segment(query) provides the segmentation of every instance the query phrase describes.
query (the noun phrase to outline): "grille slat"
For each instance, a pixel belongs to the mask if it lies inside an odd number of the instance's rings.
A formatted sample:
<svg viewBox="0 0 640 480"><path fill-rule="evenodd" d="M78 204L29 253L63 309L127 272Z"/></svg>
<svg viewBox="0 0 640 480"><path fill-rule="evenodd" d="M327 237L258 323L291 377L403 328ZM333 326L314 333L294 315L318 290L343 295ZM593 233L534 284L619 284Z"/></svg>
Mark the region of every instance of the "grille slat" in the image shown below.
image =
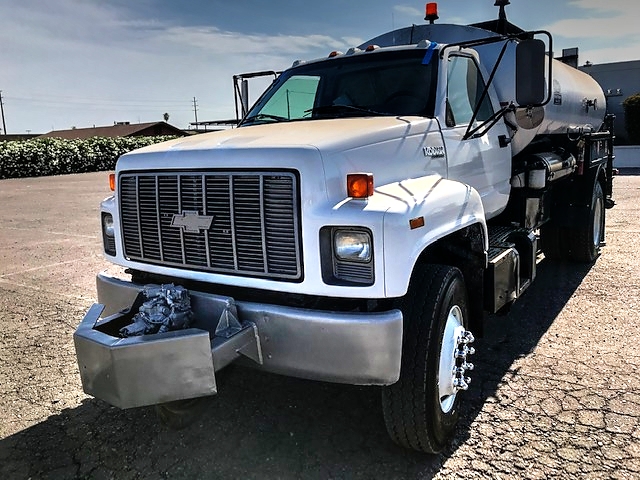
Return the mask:
<svg viewBox="0 0 640 480"><path fill-rule="evenodd" d="M297 178L290 172L224 172L122 174L119 180L121 217L125 255L128 259L149 263L221 273L296 281L302 278ZM207 230L205 216L214 217ZM173 221L187 225L182 227L172 226Z"/></svg>

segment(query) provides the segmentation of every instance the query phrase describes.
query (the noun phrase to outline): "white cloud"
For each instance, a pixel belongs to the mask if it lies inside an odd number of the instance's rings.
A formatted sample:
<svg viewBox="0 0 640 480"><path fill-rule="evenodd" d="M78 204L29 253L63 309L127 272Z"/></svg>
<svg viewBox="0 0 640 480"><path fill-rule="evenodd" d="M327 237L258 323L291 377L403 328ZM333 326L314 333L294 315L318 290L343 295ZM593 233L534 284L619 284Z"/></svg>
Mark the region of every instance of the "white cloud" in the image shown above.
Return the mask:
<svg viewBox="0 0 640 480"><path fill-rule="evenodd" d="M553 23L545 27L555 34L570 38L620 38L630 35L639 36L638 21L640 14L640 3L630 2L626 0L609 0L604 2L600 0L575 0L569 3L579 9L588 10L590 17L586 18L577 18L561 20Z"/></svg>
<svg viewBox="0 0 640 480"><path fill-rule="evenodd" d="M355 37L342 37L342 41L347 45L350 47L354 47L360 45L365 42L365 38Z"/></svg>
<svg viewBox="0 0 640 480"><path fill-rule="evenodd" d="M415 19L414 21L417 22L424 17L425 13L423 11L413 7L402 5L395 5L393 8L394 12L399 13L408 17Z"/></svg>
<svg viewBox="0 0 640 480"><path fill-rule="evenodd" d="M605 1L601 0L571 0L569 4L578 8L594 10L605 13L608 12L627 12L635 9L637 12L637 4L633 3L628 0L609 0Z"/></svg>
<svg viewBox="0 0 640 480"><path fill-rule="evenodd" d="M570 38L585 38L616 39L623 38L629 35L636 36L640 33L638 29L637 19L640 14L638 11L638 16L629 17L625 16L610 18L598 19L594 18L586 19L569 19L559 21L545 27L556 35L559 35Z"/></svg>
<svg viewBox="0 0 640 480"><path fill-rule="evenodd" d="M23 0L10 6L0 3L0 83L5 101L8 132L43 132L75 126L107 125L117 121L141 121L160 120L165 111L170 112L170 122L184 129L194 118L191 102L193 95L198 99L200 121L234 117L232 74L258 70L280 70L289 66L295 58L314 58L361 43L356 38L336 38L326 35L280 35L244 34L211 27L190 27L170 25L156 20L131 18L125 11L109 7L105 2L85 2L77 0L57 0L54 6L34 0Z"/></svg>
<svg viewBox="0 0 640 480"><path fill-rule="evenodd" d="M308 35L304 36L286 35L261 35L255 34L251 35L222 31L214 27L169 27L158 30L156 40L172 42L199 49L205 50L215 54L236 55L248 54L255 55L269 54L274 55L302 54L319 49L327 49L328 52L345 46L345 42L325 35Z"/></svg>
<svg viewBox="0 0 640 480"><path fill-rule="evenodd" d="M574 8L575 18L569 18L557 21L544 27L552 33L557 39L570 46L578 45L580 49L580 62L605 63L640 59L640 30L636 21L640 16L640 3L623 0L572 0L569 4Z"/></svg>

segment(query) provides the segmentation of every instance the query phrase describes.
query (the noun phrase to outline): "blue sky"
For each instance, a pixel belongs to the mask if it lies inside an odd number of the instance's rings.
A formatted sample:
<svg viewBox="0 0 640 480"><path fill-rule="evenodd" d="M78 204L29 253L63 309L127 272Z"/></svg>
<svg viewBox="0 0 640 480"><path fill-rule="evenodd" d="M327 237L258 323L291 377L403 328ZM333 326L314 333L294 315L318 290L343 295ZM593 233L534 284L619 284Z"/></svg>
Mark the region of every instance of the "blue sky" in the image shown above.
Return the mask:
<svg viewBox="0 0 640 480"><path fill-rule="evenodd" d="M142 122L160 120L165 112L170 113L170 123L185 129L194 118L192 99L197 97L199 121L234 117L232 75L257 70L286 68L296 59L318 58L334 50L344 50L392 29L423 23L424 2L408 0L339 0L304 1L194 0L182 2L166 0L0 0L0 87L4 100L7 129L9 133L42 133L55 129L109 125L116 121ZM579 46L581 62L602 63L640 59L640 28L636 25L640 14L640 2L629 0L512 0L507 12L510 21L526 29L548 29L553 35L557 55L564 48ZM443 0L439 3L440 23L472 23L496 18L498 11L493 0Z"/></svg>

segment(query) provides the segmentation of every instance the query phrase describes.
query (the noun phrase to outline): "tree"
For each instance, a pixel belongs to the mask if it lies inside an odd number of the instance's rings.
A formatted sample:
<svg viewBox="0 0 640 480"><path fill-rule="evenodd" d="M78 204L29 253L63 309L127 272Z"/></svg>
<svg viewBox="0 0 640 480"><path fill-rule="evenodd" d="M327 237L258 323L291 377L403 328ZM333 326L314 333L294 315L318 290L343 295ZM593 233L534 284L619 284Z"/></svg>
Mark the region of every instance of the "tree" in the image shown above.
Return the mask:
<svg viewBox="0 0 640 480"><path fill-rule="evenodd" d="M631 144L640 145L640 93L637 93L624 100L623 104L625 115L625 127Z"/></svg>

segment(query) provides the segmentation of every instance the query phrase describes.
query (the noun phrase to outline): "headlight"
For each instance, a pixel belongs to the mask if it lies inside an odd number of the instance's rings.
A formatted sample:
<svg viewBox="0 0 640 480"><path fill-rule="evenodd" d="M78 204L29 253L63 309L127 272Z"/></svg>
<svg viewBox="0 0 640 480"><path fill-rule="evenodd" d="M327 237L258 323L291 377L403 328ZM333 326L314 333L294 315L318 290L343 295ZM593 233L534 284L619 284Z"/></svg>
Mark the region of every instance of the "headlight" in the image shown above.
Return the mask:
<svg viewBox="0 0 640 480"><path fill-rule="evenodd" d="M102 212L101 220L102 226L102 234L103 240L104 250L107 255L113 256L117 255L116 254L115 227L112 215L106 212Z"/></svg>
<svg viewBox="0 0 640 480"><path fill-rule="evenodd" d="M104 234L109 237L113 237L115 236L115 232L114 223L112 215L104 213L103 213L102 217L103 231Z"/></svg>
<svg viewBox="0 0 640 480"><path fill-rule="evenodd" d="M371 238L369 233L361 231L337 230L334 236L334 251L337 259L345 261L352 261L366 263L371 260Z"/></svg>

